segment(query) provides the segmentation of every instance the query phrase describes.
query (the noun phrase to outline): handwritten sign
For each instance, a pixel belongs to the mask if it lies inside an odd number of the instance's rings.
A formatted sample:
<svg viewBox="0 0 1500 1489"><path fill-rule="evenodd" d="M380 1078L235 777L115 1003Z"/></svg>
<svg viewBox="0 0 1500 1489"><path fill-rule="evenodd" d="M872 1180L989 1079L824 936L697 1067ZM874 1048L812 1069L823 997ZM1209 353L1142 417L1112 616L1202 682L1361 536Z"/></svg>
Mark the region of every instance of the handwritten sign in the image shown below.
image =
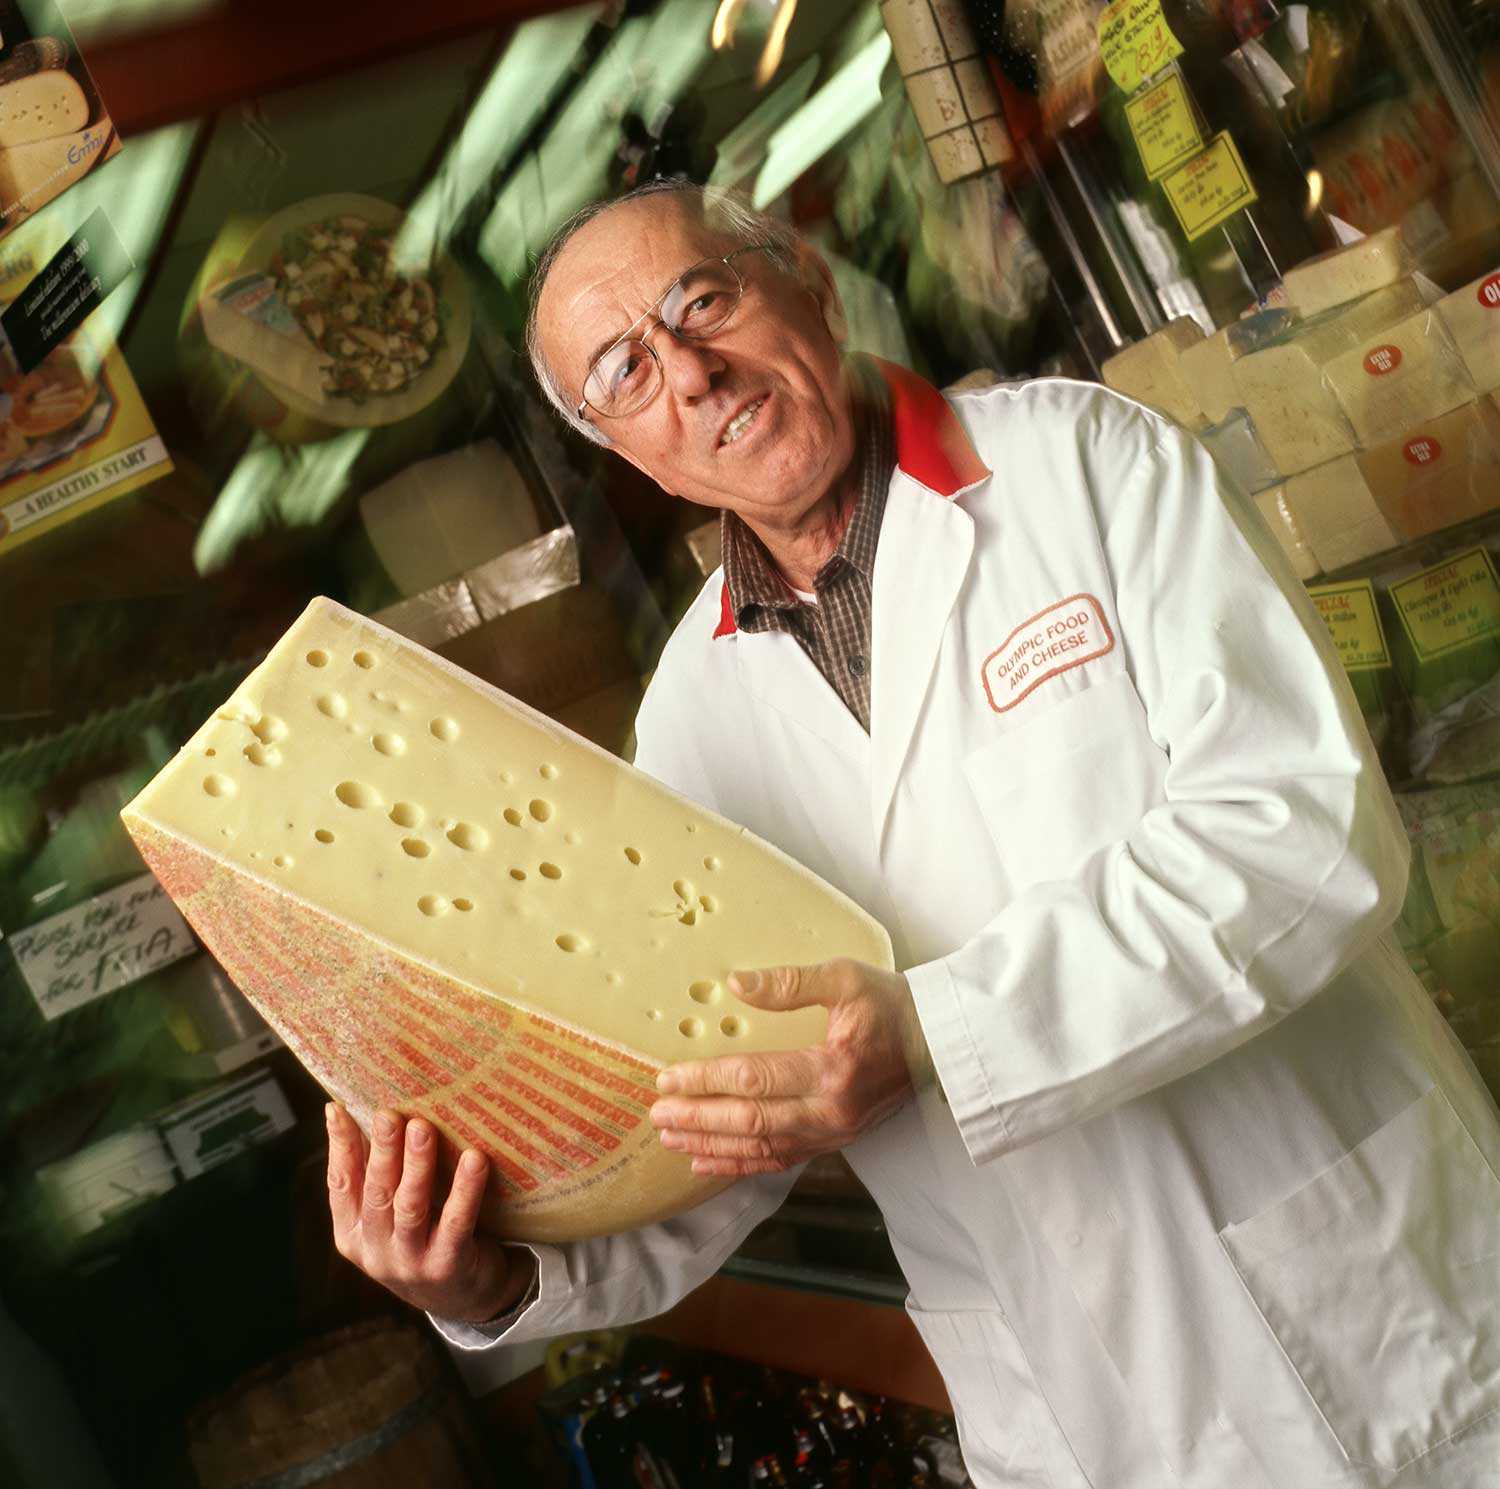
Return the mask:
<svg viewBox="0 0 1500 1489"><path fill-rule="evenodd" d="M1378 611L1373 583L1368 579L1351 583L1308 586L1308 592L1328 628L1346 672L1351 674L1375 671L1391 665Z"/></svg>
<svg viewBox="0 0 1500 1489"><path fill-rule="evenodd" d="M1163 187L1184 234L1191 242L1220 225L1239 211L1257 201L1258 197L1232 138L1227 131L1221 131L1206 148L1161 180Z"/></svg>
<svg viewBox="0 0 1500 1489"><path fill-rule="evenodd" d="M1418 659L1423 663L1478 642L1500 637L1500 584L1488 553L1480 547L1423 571L1390 589L1397 611Z"/></svg>
<svg viewBox="0 0 1500 1489"><path fill-rule="evenodd" d="M1130 99L1124 106L1128 122L1148 179L1157 181L1202 149L1204 139L1180 73L1174 71L1159 82Z"/></svg>
<svg viewBox="0 0 1500 1489"><path fill-rule="evenodd" d="M116 289L133 267L133 261L103 209L98 207L0 317L2 326L23 372L31 373Z"/></svg>
<svg viewBox="0 0 1500 1489"><path fill-rule="evenodd" d="M1133 93L1148 79L1184 52L1183 48L1168 25L1158 0L1112 0L1098 16L1097 31L1102 59L1112 79L1127 94Z"/></svg>
<svg viewBox="0 0 1500 1489"><path fill-rule="evenodd" d="M189 928L153 875L146 874L13 934L8 940L22 974L44 1016L51 1020L133 982L200 949Z"/></svg>

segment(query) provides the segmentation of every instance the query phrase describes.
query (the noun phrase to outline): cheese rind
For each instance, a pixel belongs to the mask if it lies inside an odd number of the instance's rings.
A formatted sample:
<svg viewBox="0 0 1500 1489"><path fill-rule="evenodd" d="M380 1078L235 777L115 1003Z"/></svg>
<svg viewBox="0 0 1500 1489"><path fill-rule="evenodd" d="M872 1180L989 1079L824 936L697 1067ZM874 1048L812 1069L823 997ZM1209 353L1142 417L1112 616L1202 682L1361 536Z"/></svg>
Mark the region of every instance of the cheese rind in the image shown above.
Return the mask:
<svg viewBox="0 0 1500 1489"><path fill-rule="evenodd" d="M821 1007L769 1015L736 1002L726 987L731 970L850 957L889 968L890 938L866 913L784 855L410 643L327 601L315 601L256 671L122 814L147 861L229 974L316 1076L363 1122L384 1105L432 1119L451 1164L460 1146L481 1146L496 1163L486 1224L513 1239L566 1239L627 1229L675 1213L724 1187L692 1176L688 1160L662 1150L646 1118L658 1070L675 1060L817 1044L827 1024Z"/></svg>
<svg viewBox="0 0 1500 1489"><path fill-rule="evenodd" d="M1405 272L1406 264L1399 228L1391 227L1371 235L1353 244L1307 260L1286 272L1283 281L1288 304L1304 316L1310 316L1368 294L1394 282Z"/></svg>
<svg viewBox="0 0 1500 1489"><path fill-rule="evenodd" d="M1438 301L1436 309L1453 340L1476 388L1484 392L1500 388L1500 268Z"/></svg>
<svg viewBox="0 0 1500 1489"><path fill-rule="evenodd" d="M1204 411L1179 364L1179 354L1204 339L1202 330L1191 317L1178 317L1164 327L1109 358L1101 367L1101 375L1106 385L1159 411L1190 428L1200 427L1205 421Z"/></svg>

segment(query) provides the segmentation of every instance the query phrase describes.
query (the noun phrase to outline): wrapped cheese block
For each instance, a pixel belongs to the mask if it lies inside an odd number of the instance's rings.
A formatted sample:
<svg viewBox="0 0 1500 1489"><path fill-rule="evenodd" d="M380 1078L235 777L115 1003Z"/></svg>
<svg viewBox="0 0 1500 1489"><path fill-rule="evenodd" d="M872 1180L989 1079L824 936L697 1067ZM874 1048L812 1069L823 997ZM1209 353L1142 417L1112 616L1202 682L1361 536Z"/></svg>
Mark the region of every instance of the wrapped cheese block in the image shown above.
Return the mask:
<svg viewBox="0 0 1500 1489"><path fill-rule="evenodd" d="M1177 317L1159 330L1122 350L1103 363L1100 374L1106 385L1163 413L1190 428L1197 428L1205 423L1204 411L1180 364L1180 353L1205 339L1202 330L1191 317Z"/></svg>
<svg viewBox="0 0 1500 1489"><path fill-rule="evenodd" d="M1286 272L1283 281L1288 305L1303 316L1313 316L1337 305L1349 302L1395 282L1408 270L1399 228L1390 227L1342 248L1309 259Z"/></svg>
<svg viewBox="0 0 1500 1489"><path fill-rule="evenodd" d="M1439 300L1436 308L1455 344L1475 386L1482 391L1500 389L1500 269Z"/></svg>
<svg viewBox="0 0 1500 1489"><path fill-rule="evenodd" d="M1333 571L1396 546L1400 540L1376 504L1353 455L1345 455L1293 477L1285 486L1285 505L1322 570Z"/></svg>
<svg viewBox="0 0 1500 1489"><path fill-rule="evenodd" d="M122 813L138 848L206 945L308 1070L365 1126L381 1106L430 1120L449 1171L463 1146L482 1148L493 1162L483 1221L494 1234L522 1240L567 1240L636 1228L702 1202L725 1184L693 1176L688 1158L663 1150L648 1119L657 1072L674 1060L809 1046L824 1037L824 1009L766 1015L734 1000L726 985L732 970L849 957L890 968L888 935L857 906L784 855L430 653L327 600L315 600L243 685Z"/></svg>
<svg viewBox="0 0 1500 1489"><path fill-rule="evenodd" d="M1477 517L1500 506L1500 408L1488 397L1416 426L1358 455L1358 464L1376 502L1395 530L1405 539L1414 539Z"/></svg>
<svg viewBox="0 0 1500 1489"><path fill-rule="evenodd" d="M1320 571L1320 566L1298 522L1287 503L1285 485L1279 485L1257 493L1253 499L1264 521L1290 561L1297 577L1303 581L1316 577Z"/></svg>
<svg viewBox="0 0 1500 1489"><path fill-rule="evenodd" d="M1229 323L1211 336L1183 347L1179 355L1180 370L1210 424L1221 424L1240 403L1241 396L1233 374L1233 362L1286 333L1294 318L1284 309L1266 309Z"/></svg>

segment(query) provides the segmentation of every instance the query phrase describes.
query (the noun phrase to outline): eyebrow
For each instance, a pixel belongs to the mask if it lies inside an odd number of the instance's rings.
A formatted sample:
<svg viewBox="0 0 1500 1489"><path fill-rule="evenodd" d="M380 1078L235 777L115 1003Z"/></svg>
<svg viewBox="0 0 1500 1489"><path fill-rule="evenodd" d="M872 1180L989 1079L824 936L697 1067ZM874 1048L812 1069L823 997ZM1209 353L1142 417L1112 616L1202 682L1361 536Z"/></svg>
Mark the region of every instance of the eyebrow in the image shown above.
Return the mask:
<svg viewBox="0 0 1500 1489"><path fill-rule="evenodd" d="M666 287L646 311L620 333L611 335L597 345L587 359L586 368L590 370L601 355L619 342L628 338L641 321L658 308L675 286L695 271L716 260L712 256L692 262L684 268Z"/></svg>

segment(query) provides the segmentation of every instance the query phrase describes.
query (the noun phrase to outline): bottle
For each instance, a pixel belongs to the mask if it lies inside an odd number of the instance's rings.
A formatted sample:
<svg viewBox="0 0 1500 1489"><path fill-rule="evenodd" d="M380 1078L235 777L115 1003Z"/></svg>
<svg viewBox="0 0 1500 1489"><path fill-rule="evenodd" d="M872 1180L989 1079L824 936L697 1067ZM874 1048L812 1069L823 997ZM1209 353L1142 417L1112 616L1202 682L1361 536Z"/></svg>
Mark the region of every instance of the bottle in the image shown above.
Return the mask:
<svg viewBox="0 0 1500 1489"><path fill-rule="evenodd" d="M825 1443L817 1437L810 1426L800 1425L793 1429L793 1458L788 1476L791 1489L831 1489L829 1476L831 1456Z"/></svg>
<svg viewBox="0 0 1500 1489"><path fill-rule="evenodd" d="M703 1375L698 1382L698 1448L696 1459L699 1481L708 1489L728 1489L731 1484L737 1489L746 1481L743 1453L737 1455L735 1431L720 1408L716 1383L712 1375Z"/></svg>
<svg viewBox="0 0 1500 1489"><path fill-rule="evenodd" d="M631 1422L631 1403L624 1394L617 1392L610 1396L605 1410L595 1413L582 1430L582 1442L585 1455L599 1489L633 1489L631 1461L634 1434Z"/></svg>

